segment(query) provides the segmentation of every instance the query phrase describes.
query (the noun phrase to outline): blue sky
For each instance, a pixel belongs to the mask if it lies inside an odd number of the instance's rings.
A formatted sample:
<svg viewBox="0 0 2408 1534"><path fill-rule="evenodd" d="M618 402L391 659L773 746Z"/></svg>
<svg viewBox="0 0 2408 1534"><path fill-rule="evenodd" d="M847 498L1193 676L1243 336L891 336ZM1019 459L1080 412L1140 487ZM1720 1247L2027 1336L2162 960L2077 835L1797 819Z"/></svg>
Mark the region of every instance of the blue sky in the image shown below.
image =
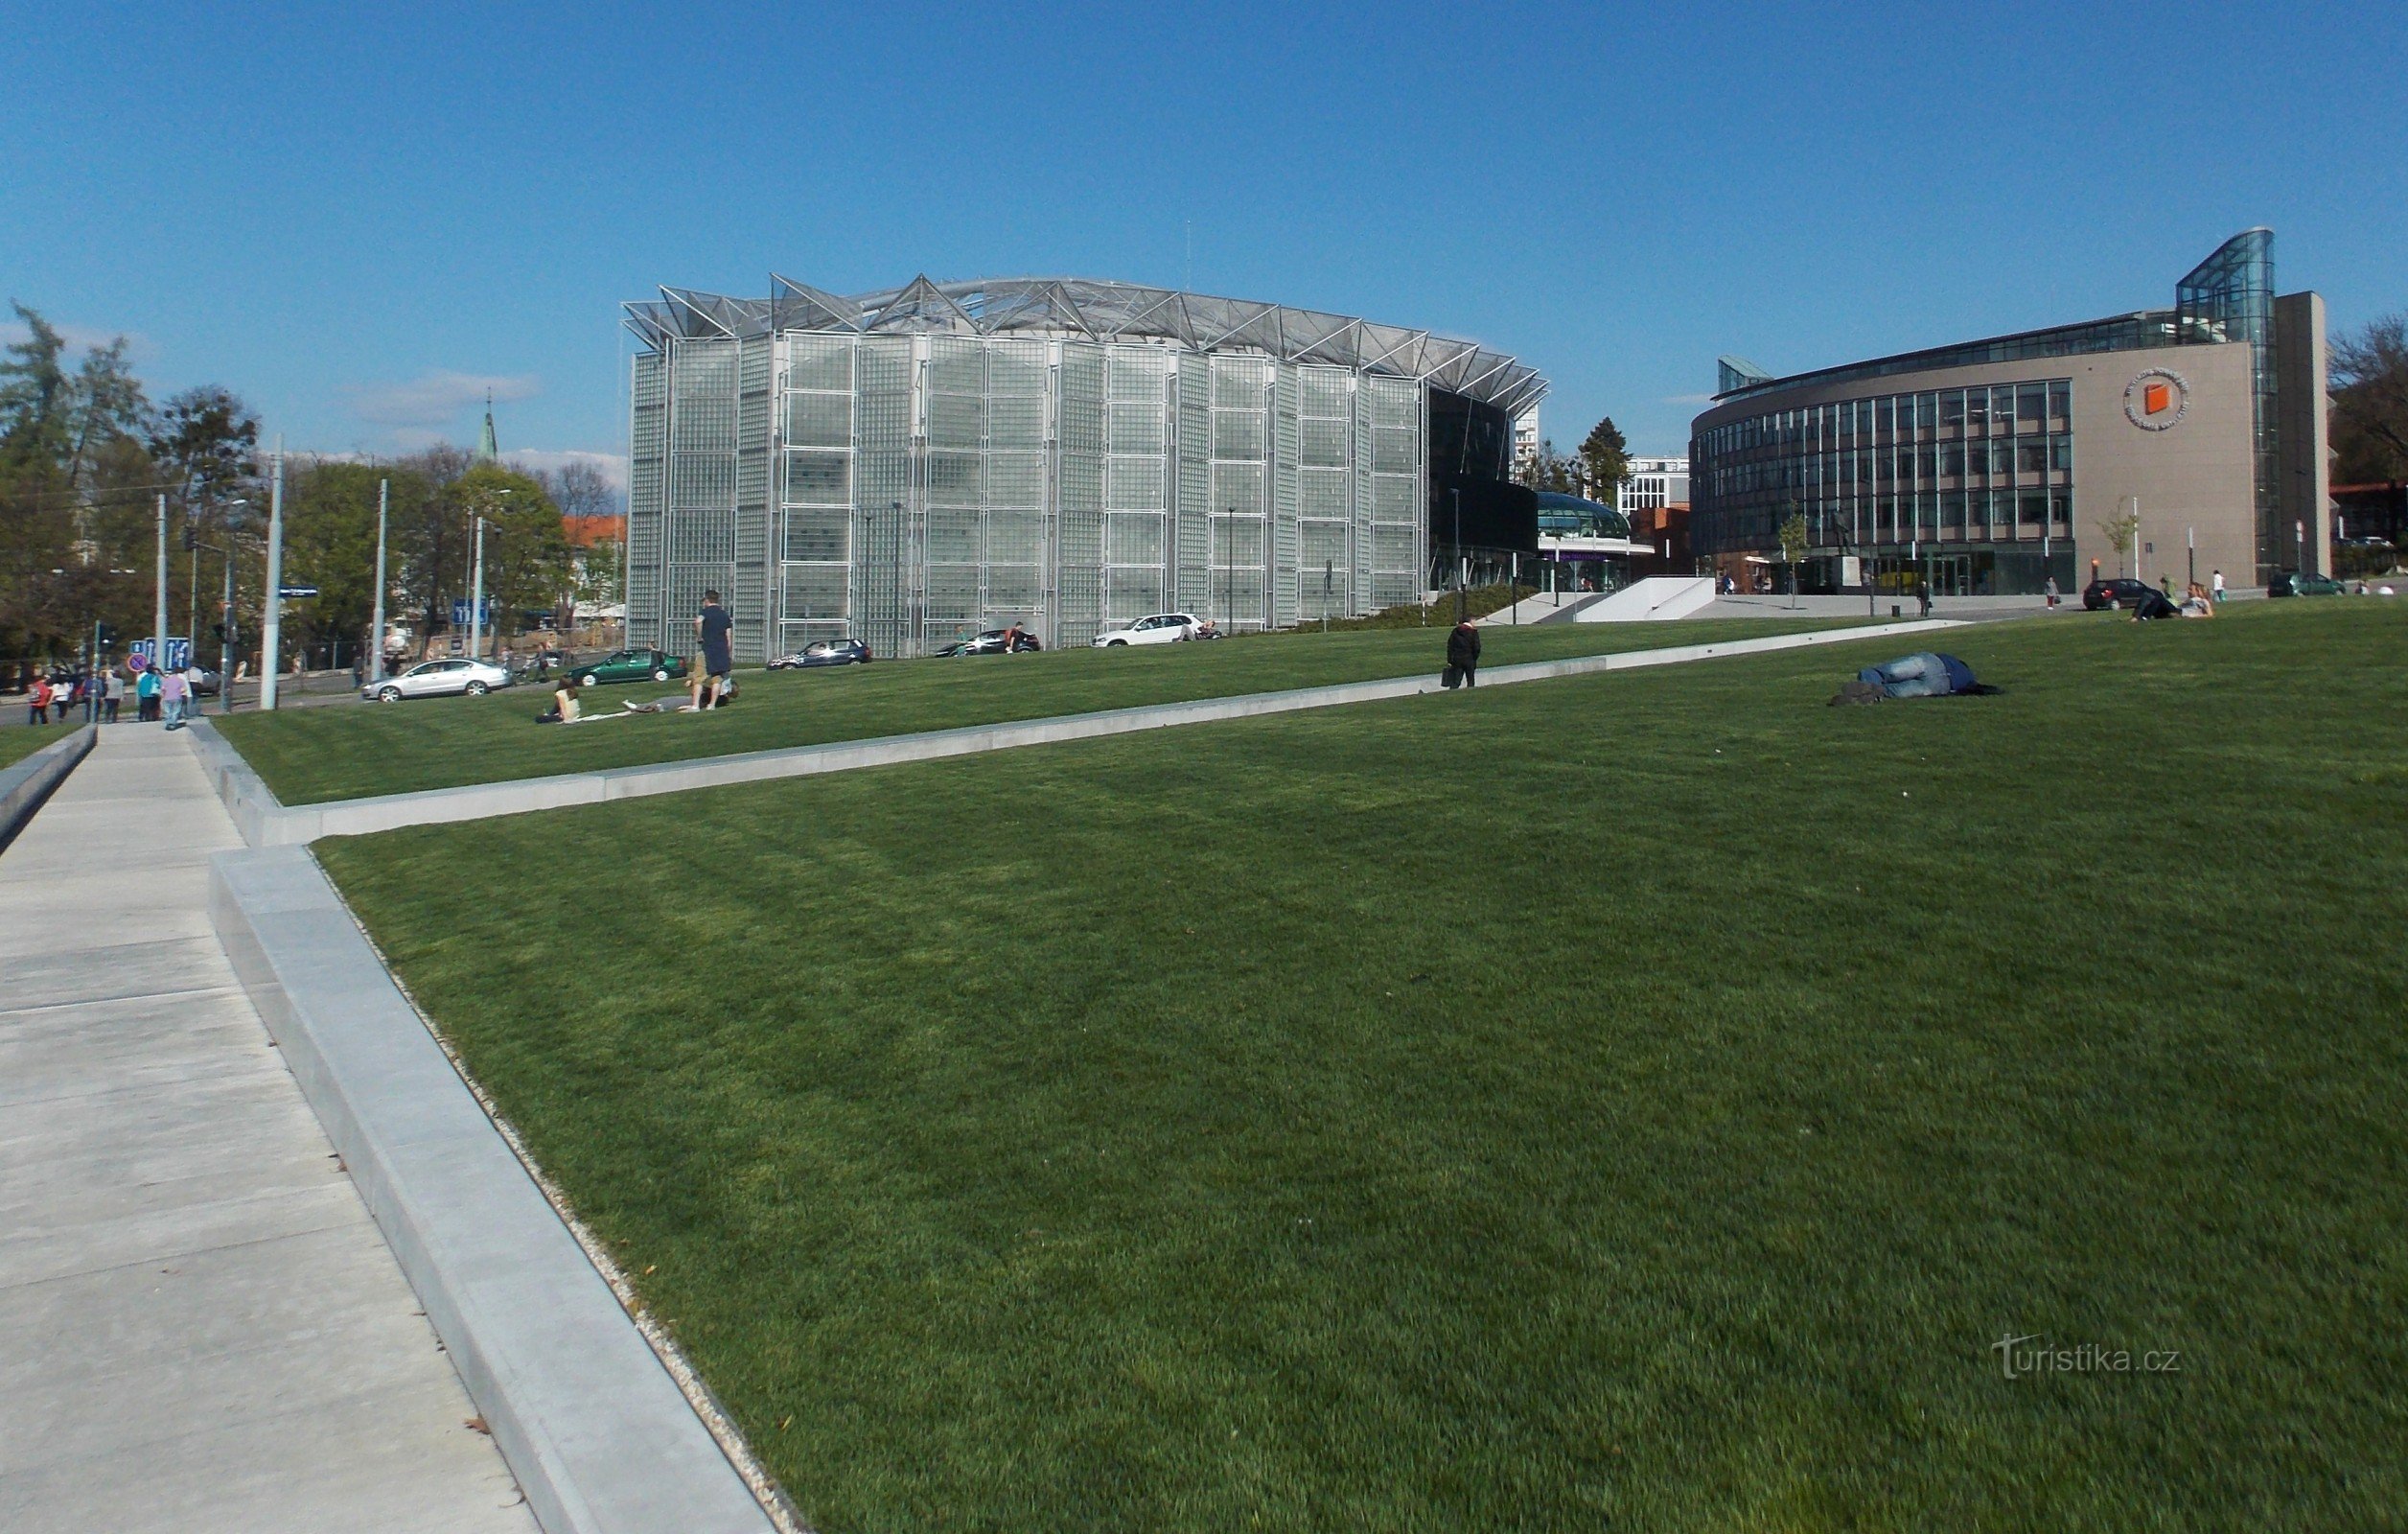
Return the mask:
<svg viewBox="0 0 2408 1534"><path fill-rule="evenodd" d="M1048 6L1022 12L945 7L190 6L48 5L12 17L12 88L0 96L0 288L82 337L127 333L156 391L222 381L300 450L390 452L440 435L466 442L491 385L506 448L615 453L623 437L620 302L663 284L760 294L772 270L845 292L910 279L1070 273L1178 285L1421 325L1515 352L1553 380L1545 429L1564 447L1610 412L1641 452L1676 452L1725 350L1779 371L2168 302L2173 279L2233 231L2272 224L2281 286L2324 291L2338 327L2408 305L2408 7L2395 5L1876 7Z"/></svg>

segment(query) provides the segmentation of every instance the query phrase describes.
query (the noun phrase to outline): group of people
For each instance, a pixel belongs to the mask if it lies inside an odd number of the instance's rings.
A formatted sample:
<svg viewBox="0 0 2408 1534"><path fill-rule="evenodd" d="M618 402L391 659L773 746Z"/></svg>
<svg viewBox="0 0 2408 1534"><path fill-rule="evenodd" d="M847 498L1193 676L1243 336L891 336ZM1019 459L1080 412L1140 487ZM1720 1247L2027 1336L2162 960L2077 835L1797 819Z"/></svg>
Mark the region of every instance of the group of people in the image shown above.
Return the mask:
<svg viewBox="0 0 2408 1534"><path fill-rule="evenodd" d="M168 730L181 729L198 695L203 674L197 665L185 670L132 665L104 667L98 675L82 672L36 676L27 694L28 724L67 723L80 712L97 723L122 723L122 709L129 693L135 702L135 722L163 722Z"/></svg>
<svg viewBox="0 0 2408 1534"><path fill-rule="evenodd" d="M697 659L689 670L687 698L682 704L675 696L642 704L629 702L622 707L632 713L700 712L722 708L734 697L731 645L732 622L717 590L707 590L694 623L697 645ZM539 716L538 723L576 724L583 716L578 684L566 678L553 694L554 708Z"/></svg>

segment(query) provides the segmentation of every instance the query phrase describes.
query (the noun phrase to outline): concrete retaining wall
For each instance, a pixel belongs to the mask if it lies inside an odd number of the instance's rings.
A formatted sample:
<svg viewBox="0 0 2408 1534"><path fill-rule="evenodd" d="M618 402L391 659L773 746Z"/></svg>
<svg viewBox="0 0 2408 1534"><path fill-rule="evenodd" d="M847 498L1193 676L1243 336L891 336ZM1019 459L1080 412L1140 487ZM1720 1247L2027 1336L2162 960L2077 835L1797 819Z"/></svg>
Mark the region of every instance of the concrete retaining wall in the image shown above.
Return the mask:
<svg viewBox="0 0 2408 1534"><path fill-rule="evenodd" d="M1137 708L460 787L284 807L215 732L197 727L197 742L243 839L252 846L300 845L327 836L366 834L408 825L457 822L644 796L864 768L1420 695L1442 690L1434 666L1430 674ZM1940 620L1914 620L1844 629L1582 657L1481 669L1479 685L1484 687L1922 633L1956 626Z"/></svg>
<svg viewBox="0 0 2408 1534"><path fill-rule="evenodd" d="M97 727L88 725L0 771L0 851L5 849L49 797L92 749L97 739Z"/></svg>
<svg viewBox="0 0 2408 1534"><path fill-rule="evenodd" d="M298 847L220 853L211 866L210 916L234 967L350 1173L547 1534L769 1534L776 1526L618 1299L398 988L310 853Z"/></svg>

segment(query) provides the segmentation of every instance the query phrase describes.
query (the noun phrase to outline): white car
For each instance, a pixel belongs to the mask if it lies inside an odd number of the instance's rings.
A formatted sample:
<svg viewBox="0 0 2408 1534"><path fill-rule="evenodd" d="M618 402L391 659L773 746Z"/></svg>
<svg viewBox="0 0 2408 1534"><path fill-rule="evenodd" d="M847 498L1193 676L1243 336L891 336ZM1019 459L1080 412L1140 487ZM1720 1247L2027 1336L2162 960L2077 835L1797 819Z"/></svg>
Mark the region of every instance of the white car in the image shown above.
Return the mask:
<svg viewBox="0 0 2408 1534"><path fill-rule="evenodd" d="M1199 620L1188 613L1167 613L1145 616L1123 626L1107 629L1098 634L1090 642L1094 648L1175 641L1192 638L1199 626Z"/></svg>
<svg viewBox="0 0 2408 1534"><path fill-rule="evenodd" d="M408 698L461 694L478 696L512 684L509 672L500 665L481 660L452 659L425 662L383 681L362 686L362 698L384 703L394 703Z"/></svg>

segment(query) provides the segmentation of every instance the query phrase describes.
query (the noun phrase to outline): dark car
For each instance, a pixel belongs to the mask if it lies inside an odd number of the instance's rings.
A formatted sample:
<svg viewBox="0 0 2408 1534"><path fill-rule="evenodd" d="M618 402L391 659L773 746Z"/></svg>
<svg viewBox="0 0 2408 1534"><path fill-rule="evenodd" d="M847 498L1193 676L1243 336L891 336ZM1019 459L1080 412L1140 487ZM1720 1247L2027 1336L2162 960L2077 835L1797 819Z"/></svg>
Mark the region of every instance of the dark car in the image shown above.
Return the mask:
<svg viewBox="0 0 2408 1534"><path fill-rule="evenodd" d="M567 681L579 686L647 680L662 682L683 677L688 669L686 662L656 648L632 648L614 652L598 660L570 667L566 674Z"/></svg>
<svg viewBox="0 0 2408 1534"><path fill-rule="evenodd" d="M2095 579L2083 590L2082 599L2085 610L2095 611L2110 607L2126 610L2158 590L2143 581L2130 578Z"/></svg>
<svg viewBox="0 0 2408 1534"><path fill-rule="evenodd" d="M800 651L768 661L766 668L771 670L812 668L870 662L872 657L869 647L859 639L847 639L816 641Z"/></svg>
<svg viewBox="0 0 2408 1534"><path fill-rule="evenodd" d="M1004 653L1035 652L1041 650L1041 644L1035 637L1028 632L1000 629L984 632L973 638L958 641L936 652L938 657L949 657Z"/></svg>

